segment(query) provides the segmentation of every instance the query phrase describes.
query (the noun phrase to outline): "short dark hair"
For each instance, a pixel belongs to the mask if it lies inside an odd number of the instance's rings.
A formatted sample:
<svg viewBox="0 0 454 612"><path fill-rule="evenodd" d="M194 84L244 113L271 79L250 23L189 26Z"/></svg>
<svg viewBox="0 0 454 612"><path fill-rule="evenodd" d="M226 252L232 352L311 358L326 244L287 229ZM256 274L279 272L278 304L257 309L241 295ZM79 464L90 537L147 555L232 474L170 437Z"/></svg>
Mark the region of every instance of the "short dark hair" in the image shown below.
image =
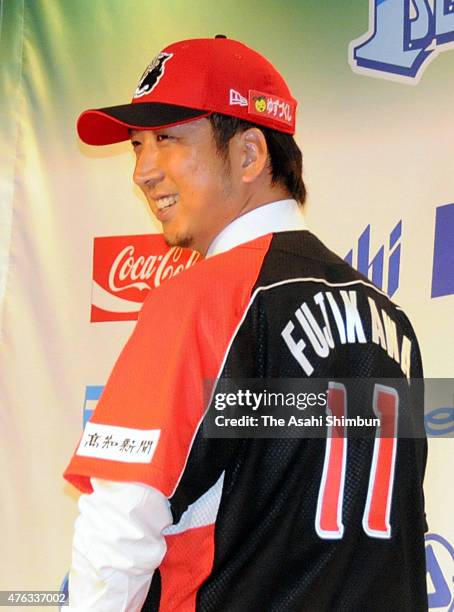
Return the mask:
<svg viewBox="0 0 454 612"><path fill-rule="evenodd" d="M217 148L220 154L226 157L230 139L237 133L255 127L262 131L265 137L270 160L271 180L272 184L279 184L285 187L291 196L302 205L306 198L306 189L302 177L302 154L292 135L284 133L233 117L213 112L208 118L211 124Z"/></svg>

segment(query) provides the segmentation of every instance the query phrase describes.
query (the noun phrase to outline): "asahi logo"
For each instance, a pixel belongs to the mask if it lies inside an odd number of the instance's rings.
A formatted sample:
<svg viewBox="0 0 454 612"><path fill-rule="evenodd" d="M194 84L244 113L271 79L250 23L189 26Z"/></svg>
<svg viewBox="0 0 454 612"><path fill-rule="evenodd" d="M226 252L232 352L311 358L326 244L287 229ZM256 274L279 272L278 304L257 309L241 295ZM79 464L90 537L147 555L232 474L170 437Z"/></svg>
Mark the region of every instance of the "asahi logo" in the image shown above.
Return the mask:
<svg viewBox="0 0 454 612"><path fill-rule="evenodd" d="M385 291L391 298L399 287L401 252L402 220L400 220L392 230L387 238L379 247L375 254L371 256L370 252L371 234L371 228L370 224L366 227L359 237L357 244L357 249L351 249L344 259L351 265L364 275L369 277L372 282L379 288Z"/></svg>
<svg viewBox="0 0 454 612"><path fill-rule="evenodd" d="M148 292L196 263L201 258L198 252L178 247L169 248L161 235L141 235L137 236L127 236L95 238L94 247L93 280L91 321L135 320L143 302Z"/></svg>

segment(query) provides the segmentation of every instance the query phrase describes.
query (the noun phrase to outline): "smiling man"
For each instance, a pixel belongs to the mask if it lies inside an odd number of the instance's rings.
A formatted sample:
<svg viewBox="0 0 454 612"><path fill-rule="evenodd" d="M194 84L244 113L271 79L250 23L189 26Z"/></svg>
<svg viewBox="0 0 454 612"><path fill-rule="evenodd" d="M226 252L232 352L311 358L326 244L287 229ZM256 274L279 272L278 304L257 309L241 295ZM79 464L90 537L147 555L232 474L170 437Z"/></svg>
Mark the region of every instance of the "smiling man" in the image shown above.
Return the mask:
<svg viewBox="0 0 454 612"><path fill-rule="evenodd" d="M264 135L260 130L252 128L231 140L228 156L224 159L218 151L209 119L200 119L190 123L170 127L165 130L147 131L131 130L131 140L136 156L134 180L144 193L154 214L162 224L164 236L169 244L193 248L205 254L214 237L235 218L267 202L261 198L267 192L268 202L280 199L287 196L284 188L271 189L265 184L255 184L251 188L251 178L263 183L261 171L267 163L267 150ZM245 160L241 163L237 163L243 154Z"/></svg>
<svg viewBox="0 0 454 612"><path fill-rule="evenodd" d="M426 610L423 481L426 456L425 439L418 439L419 399L408 379L423 376L417 340L406 316L380 291L307 231L301 209L305 199L301 153L294 140L296 102L282 77L268 60L239 42L221 37L178 42L164 49L148 67L140 81L131 104L87 111L80 116L77 129L83 141L97 146L130 139L136 158L134 178L162 226L167 243L199 249L206 259L148 294L136 327L117 362L64 476L82 491L74 535L70 585L70 610L113 612L137 610L190 611L289 611ZM214 395L224 379L263 381L257 397L264 398L266 379L322 379L323 410L317 422L318 435L269 435L264 429L246 438L234 431L213 434L210 418ZM344 423L347 415L374 416L372 434L353 440L324 422L325 406L328 417ZM243 421L253 425L261 419L261 408L254 407ZM356 380L353 389L339 382L338 378ZM403 424L407 440L399 438ZM252 396L247 388L239 398Z"/></svg>

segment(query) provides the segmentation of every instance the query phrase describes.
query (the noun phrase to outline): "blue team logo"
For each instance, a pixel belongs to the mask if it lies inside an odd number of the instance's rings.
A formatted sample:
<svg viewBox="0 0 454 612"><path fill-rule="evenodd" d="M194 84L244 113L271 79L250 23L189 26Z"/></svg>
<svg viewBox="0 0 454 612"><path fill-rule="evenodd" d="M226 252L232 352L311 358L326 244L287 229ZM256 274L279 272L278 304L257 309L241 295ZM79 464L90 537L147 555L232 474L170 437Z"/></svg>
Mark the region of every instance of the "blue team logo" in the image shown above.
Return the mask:
<svg viewBox="0 0 454 612"><path fill-rule="evenodd" d="M400 271L401 243L400 245L402 233L402 221L399 221L390 233L388 241L380 246L375 255L371 257L370 253L371 231L371 225L367 226L359 237L357 245L356 258L354 256L354 249L351 249L347 254L344 259L361 273L370 278L373 283L379 288L385 291L391 298L397 290L399 285Z"/></svg>
<svg viewBox="0 0 454 612"><path fill-rule="evenodd" d="M432 283L431 298L440 297L454 294L454 203L439 206L436 210L433 268L432 275Z"/></svg>
<svg viewBox="0 0 454 612"><path fill-rule="evenodd" d="M426 544L426 559L427 575L428 601L430 610L436 610L439 612L454 612L454 547L444 538L438 534L427 534L425 538Z"/></svg>
<svg viewBox="0 0 454 612"><path fill-rule="evenodd" d="M364 35L349 44L349 62L354 72L377 77L416 83L429 63L441 52L454 47L454 0L369 0L369 29Z"/></svg>
<svg viewBox="0 0 454 612"><path fill-rule="evenodd" d="M85 428L85 425L92 415L96 407L98 401L105 386L87 386L86 388L84 401L83 412L83 428Z"/></svg>

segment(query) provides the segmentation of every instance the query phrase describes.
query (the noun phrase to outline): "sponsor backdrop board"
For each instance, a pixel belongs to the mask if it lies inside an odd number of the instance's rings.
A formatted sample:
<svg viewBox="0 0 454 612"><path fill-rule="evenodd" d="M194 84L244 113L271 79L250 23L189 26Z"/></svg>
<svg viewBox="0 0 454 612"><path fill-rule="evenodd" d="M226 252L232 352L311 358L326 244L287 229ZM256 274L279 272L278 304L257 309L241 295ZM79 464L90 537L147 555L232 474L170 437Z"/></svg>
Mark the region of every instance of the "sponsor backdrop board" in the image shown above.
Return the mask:
<svg viewBox="0 0 454 612"><path fill-rule="evenodd" d="M141 196L130 181L133 159L128 143L95 150L77 141L74 122L82 109L129 101L143 70L161 48L176 40L224 33L245 42L268 56L282 70L299 102L297 139L303 151L309 197L306 209L309 226L332 248L364 272L409 313L421 342L426 376L452 378L454 370L453 334L454 278L454 118L454 6L452 1L394 0L335 2L218 1L215 12L209 0L156 2L123 0L20 0L0 3L0 97L2 101L0 129L0 294L1 460L3 480L0 523L2 531L1 589L58 589L67 570L77 495L60 477L120 349L131 332L145 293L197 261L189 251L167 250ZM432 610L453 609L454 529L452 519L452 441L439 435L453 427L452 397L445 406L434 405L429 420L436 435L431 440L426 492L430 533L427 538L428 585Z"/></svg>

